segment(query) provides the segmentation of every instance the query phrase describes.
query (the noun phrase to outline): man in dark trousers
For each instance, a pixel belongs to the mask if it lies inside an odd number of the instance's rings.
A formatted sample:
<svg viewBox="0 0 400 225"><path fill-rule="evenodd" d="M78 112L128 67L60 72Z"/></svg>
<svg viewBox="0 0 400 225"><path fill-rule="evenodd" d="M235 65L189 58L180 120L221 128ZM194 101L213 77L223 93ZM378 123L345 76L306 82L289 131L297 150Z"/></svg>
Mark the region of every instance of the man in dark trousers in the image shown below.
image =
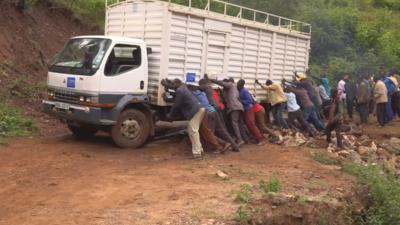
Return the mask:
<svg viewBox="0 0 400 225"><path fill-rule="evenodd" d="M206 111L200 104L199 102L187 87L186 85L182 83L178 78L173 81L165 80L161 80L161 84L167 88L175 90L175 100L170 112L167 116L167 121L173 121L173 119L178 117L178 115L183 115L185 119L189 121L187 129L190 140L192 144L192 151L194 159L201 159L204 150L201 143L200 138L199 130L203 119L205 115Z"/></svg>
<svg viewBox="0 0 400 225"><path fill-rule="evenodd" d="M27 5L26 0L18 0L16 4L17 8L21 10L22 11L23 11L27 9Z"/></svg>
<svg viewBox="0 0 400 225"><path fill-rule="evenodd" d="M376 108L376 114L379 125L378 126L382 128L385 124L384 115L385 115L386 105L388 101L388 97L387 94L388 92L386 86L382 80L375 76L374 80L375 84L373 94L375 100Z"/></svg>
<svg viewBox="0 0 400 225"><path fill-rule="evenodd" d="M349 117L349 119L353 120L353 112L357 95L357 86L355 82L353 80L348 77L345 80L345 87L346 99L347 113Z"/></svg>
<svg viewBox="0 0 400 225"><path fill-rule="evenodd" d="M368 81L364 78L361 75L359 78L359 82L357 92L357 101L360 117L360 122L365 125L368 123L369 107L370 98L371 94L371 90L370 90Z"/></svg>
<svg viewBox="0 0 400 225"><path fill-rule="evenodd" d="M333 130L335 131L337 140L337 148L339 149L343 149L342 139L341 130L341 113L339 104L340 102L338 94L338 92L336 89L332 89L331 92L331 103L329 107L328 114L329 115L325 115L328 120L325 130L327 138L327 142L330 143L331 141L331 134Z"/></svg>
<svg viewBox="0 0 400 225"><path fill-rule="evenodd" d="M227 110L236 139L236 143L240 146L244 144L243 136L242 135L245 131L243 127L245 125L240 123L240 121L243 121L243 115L244 107L240 101L239 92L236 86L232 80L226 79L222 81L212 79L209 81L222 87L223 87L223 96L226 103Z"/></svg>
<svg viewBox="0 0 400 225"><path fill-rule="evenodd" d="M213 135L208 134L208 140L205 138L209 143L211 138L211 144L215 147L219 147L214 143L218 142L222 146L224 146L221 152L226 151L230 145L232 146L234 151L239 151L239 148L227 130L222 119L216 109L213 105L211 105L206 93L199 87L191 87L192 91L194 95L198 100L202 106L206 109L208 118L206 122L203 126L207 127L201 127L200 132L203 139L203 129L209 129L213 134L215 133L215 137L212 137Z"/></svg>
<svg viewBox="0 0 400 225"><path fill-rule="evenodd" d="M295 94L298 101L298 103L301 107L303 111L304 119L308 122L314 125L314 126L317 130L321 131L324 129L324 125L318 116L315 108L307 92L304 88L290 86L290 83L287 83L287 81L283 80L285 87L286 85L286 90Z"/></svg>
<svg viewBox="0 0 400 225"><path fill-rule="evenodd" d="M300 73L295 73L295 77L299 80L297 81L293 81L293 84L298 87L304 88L306 90L309 97L313 104L318 115L322 106L322 104L318 99L317 93L310 79L308 79L306 74Z"/></svg>
<svg viewBox="0 0 400 225"><path fill-rule="evenodd" d="M273 112L273 116L275 121L281 128L286 129L284 130L289 129L289 127L286 121L283 117L283 113L286 106L287 99L280 84L276 83L274 83L270 80L266 80L266 85L262 85L258 80L255 80L255 83L259 85L265 90L267 91L267 93L268 101L271 103Z"/></svg>

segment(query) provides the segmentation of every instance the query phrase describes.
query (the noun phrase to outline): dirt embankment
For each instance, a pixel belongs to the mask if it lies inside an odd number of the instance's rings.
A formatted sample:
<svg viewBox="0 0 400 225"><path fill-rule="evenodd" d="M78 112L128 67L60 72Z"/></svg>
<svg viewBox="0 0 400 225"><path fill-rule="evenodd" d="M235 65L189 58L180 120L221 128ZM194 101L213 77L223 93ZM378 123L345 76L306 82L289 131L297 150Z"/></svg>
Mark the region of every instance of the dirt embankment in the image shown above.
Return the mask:
<svg viewBox="0 0 400 225"><path fill-rule="evenodd" d="M35 119L40 129L46 136L48 130L53 130L60 127L58 122L41 113L40 108L41 99L43 99L46 88L47 65L58 51L60 51L66 41L72 36L92 34L102 34L100 28L86 24L75 17L72 12L55 6L50 3L46 0L42 0L24 11L21 10L16 7L16 0L1 0L0 5L0 82L1 87L0 92L0 97L4 100L9 100L16 105L23 108L26 115Z"/></svg>
<svg viewBox="0 0 400 225"><path fill-rule="evenodd" d="M24 77L10 77L10 79L20 78L26 81L35 81L44 80L47 69L46 65L60 49L68 38L72 36L87 34L100 34L99 28L85 24L74 17L72 12L52 6L48 1L41 1L27 10L23 12L16 7L14 0L4 0L0 2L0 14L2 18L0 25L1 34L0 37L0 60L1 64L6 64L16 71L18 76Z"/></svg>

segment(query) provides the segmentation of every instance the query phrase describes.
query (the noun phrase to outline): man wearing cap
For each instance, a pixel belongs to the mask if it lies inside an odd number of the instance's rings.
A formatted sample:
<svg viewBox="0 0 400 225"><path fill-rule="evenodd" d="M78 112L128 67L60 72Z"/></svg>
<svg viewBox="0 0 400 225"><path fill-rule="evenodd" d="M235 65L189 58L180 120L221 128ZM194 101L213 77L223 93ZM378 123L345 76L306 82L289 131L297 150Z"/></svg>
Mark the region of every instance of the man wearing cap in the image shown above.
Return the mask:
<svg viewBox="0 0 400 225"><path fill-rule="evenodd" d="M310 99L314 105L315 108L318 116L319 116L319 113L322 106L322 103L318 98L316 90L313 85L311 81L307 78L306 74L302 73L299 74L295 73L295 77L299 78L298 79L298 81L294 81L293 84L299 87L304 88L309 96Z"/></svg>

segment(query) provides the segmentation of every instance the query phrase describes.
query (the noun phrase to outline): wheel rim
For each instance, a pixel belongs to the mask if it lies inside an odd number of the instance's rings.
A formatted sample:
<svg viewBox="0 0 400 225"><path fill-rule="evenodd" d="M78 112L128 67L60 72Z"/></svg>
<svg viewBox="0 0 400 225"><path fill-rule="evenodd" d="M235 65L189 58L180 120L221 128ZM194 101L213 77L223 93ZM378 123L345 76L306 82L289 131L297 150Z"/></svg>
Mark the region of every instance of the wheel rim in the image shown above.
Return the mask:
<svg viewBox="0 0 400 225"><path fill-rule="evenodd" d="M140 124L135 120L131 118L126 120L121 124L121 128L120 130L122 135L127 138L130 139L134 139L138 137L140 133Z"/></svg>

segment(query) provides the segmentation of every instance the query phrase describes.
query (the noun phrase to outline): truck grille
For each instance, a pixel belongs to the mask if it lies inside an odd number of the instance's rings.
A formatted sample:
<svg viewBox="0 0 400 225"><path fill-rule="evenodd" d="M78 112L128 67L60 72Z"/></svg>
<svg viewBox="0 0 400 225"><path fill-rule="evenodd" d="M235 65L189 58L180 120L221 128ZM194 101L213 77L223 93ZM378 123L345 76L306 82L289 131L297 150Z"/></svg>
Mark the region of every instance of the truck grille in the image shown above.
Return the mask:
<svg viewBox="0 0 400 225"><path fill-rule="evenodd" d="M62 91L58 90L54 92L54 100L62 102L72 103L77 104L79 103L79 96L72 92L66 91Z"/></svg>

